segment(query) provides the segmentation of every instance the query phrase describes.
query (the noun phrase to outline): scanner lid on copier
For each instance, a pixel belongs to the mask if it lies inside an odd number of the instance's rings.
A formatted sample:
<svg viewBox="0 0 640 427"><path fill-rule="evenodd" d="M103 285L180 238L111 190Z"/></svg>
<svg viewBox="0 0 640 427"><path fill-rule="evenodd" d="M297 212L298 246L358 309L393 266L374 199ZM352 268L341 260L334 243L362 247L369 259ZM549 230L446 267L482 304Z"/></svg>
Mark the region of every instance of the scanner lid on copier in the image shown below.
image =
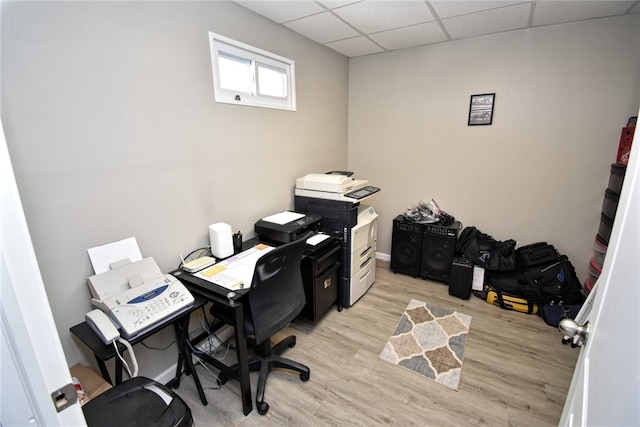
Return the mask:
<svg viewBox="0 0 640 427"><path fill-rule="evenodd" d="M368 180L357 180L345 175L335 174L311 173L296 179L296 188L298 189L329 192L334 193L343 193L360 188L368 184Z"/></svg>

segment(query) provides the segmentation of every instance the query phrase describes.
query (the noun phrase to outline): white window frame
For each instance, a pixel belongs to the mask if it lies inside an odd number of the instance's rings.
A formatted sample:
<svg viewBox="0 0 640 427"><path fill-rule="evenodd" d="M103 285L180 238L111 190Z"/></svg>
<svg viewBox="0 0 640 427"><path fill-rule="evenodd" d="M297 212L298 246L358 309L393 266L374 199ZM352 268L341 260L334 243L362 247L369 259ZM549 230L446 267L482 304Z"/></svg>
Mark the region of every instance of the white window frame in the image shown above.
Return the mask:
<svg viewBox="0 0 640 427"><path fill-rule="evenodd" d="M221 103L296 111L295 72L295 62L291 60L255 47L239 42L209 31L209 38L211 54L215 101ZM220 54L250 61L251 73L250 92L244 92L222 88L221 83L219 59ZM260 84L256 67L259 66L275 70L281 70L286 77L286 81L284 86L286 93L284 97L261 95L259 91Z"/></svg>

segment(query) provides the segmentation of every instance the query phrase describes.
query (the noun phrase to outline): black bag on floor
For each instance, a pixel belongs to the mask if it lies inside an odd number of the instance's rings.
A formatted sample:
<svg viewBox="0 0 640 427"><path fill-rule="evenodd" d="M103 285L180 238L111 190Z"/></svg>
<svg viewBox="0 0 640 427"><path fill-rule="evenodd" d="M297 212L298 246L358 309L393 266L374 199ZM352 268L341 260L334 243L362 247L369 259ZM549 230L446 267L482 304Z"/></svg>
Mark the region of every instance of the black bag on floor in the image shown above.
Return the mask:
<svg viewBox="0 0 640 427"><path fill-rule="evenodd" d="M515 248L516 242L512 239L505 241L497 241L491 236L481 232L475 227L471 226L463 229L456 243L456 252L464 255L471 259L475 264L488 270L501 271L515 270L516 266Z"/></svg>
<svg viewBox="0 0 640 427"><path fill-rule="evenodd" d="M561 302L559 303L552 302L545 304L539 306L539 311L538 313L547 324L552 326L557 327L562 319L566 318L575 319L583 304L565 304Z"/></svg>
<svg viewBox="0 0 640 427"><path fill-rule="evenodd" d="M488 285L485 285L483 291L474 291L475 296L484 300L488 303L505 309L530 314L534 314L538 313L539 305L529 302L520 295L513 295L503 292Z"/></svg>
<svg viewBox="0 0 640 427"><path fill-rule="evenodd" d="M519 281L520 293L529 301L533 303L542 304L561 301L566 304L582 304L585 298L574 268L570 261L565 255L561 255L553 263L535 265L527 268L521 269L519 275Z"/></svg>
<svg viewBox="0 0 640 427"><path fill-rule="evenodd" d="M517 250L517 264L519 268L525 268L536 265L543 264L549 264L554 262L561 256L554 246L545 242L539 242L519 247Z"/></svg>
<svg viewBox="0 0 640 427"><path fill-rule="evenodd" d="M510 295L521 295L519 281L519 276L517 270L508 271L504 272L500 271L493 271L487 270L485 273L485 283L489 285L494 289Z"/></svg>

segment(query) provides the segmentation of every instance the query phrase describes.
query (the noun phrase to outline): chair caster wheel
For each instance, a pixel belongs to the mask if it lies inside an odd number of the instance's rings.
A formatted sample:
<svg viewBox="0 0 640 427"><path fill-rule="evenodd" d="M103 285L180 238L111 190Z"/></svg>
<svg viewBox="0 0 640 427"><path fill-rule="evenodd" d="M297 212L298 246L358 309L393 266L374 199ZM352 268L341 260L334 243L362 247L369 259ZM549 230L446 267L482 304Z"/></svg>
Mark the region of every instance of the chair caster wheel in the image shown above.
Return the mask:
<svg viewBox="0 0 640 427"><path fill-rule="evenodd" d="M256 404L258 412L261 415L266 415L269 409L269 407L268 403L264 402L257 402Z"/></svg>
<svg viewBox="0 0 640 427"><path fill-rule="evenodd" d="M220 372L218 375L217 380L218 384L221 386L225 384L227 380L226 374L224 372Z"/></svg>
<svg viewBox="0 0 640 427"><path fill-rule="evenodd" d="M310 379L310 373L302 372L299 376L301 381L306 382Z"/></svg>
<svg viewBox="0 0 640 427"><path fill-rule="evenodd" d="M288 346L290 348L291 348L295 347L296 343L296 337L294 336L291 342Z"/></svg>

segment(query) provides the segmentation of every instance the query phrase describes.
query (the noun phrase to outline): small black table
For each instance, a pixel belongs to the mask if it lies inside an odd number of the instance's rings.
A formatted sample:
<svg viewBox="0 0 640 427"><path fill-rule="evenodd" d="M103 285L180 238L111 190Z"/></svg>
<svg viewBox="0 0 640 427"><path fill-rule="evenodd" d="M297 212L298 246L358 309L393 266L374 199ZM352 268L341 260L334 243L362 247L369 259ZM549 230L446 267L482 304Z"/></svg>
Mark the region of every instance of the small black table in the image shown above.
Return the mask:
<svg viewBox="0 0 640 427"><path fill-rule="evenodd" d="M175 376L167 385L174 388L178 388L182 369L182 364L185 363L185 372L192 375L198 388L201 389L200 382L193 365L190 348L187 344L189 338L188 331L189 321L191 313L201 308L206 304L207 300L194 295L195 300L193 305L186 310L159 323L149 330L127 341L132 345L140 342L170 325L175 326L179 355ZM116 352L113 345L106 345L85 321L70 328L70 332L86 345L93 352L102 375L105 380L114 385L104 362L115 357L115 385L122 383L122 376L123 364L119 357L116 357ZM118 342L118 348L120 352L126 351L126 347Z"/></svg>

